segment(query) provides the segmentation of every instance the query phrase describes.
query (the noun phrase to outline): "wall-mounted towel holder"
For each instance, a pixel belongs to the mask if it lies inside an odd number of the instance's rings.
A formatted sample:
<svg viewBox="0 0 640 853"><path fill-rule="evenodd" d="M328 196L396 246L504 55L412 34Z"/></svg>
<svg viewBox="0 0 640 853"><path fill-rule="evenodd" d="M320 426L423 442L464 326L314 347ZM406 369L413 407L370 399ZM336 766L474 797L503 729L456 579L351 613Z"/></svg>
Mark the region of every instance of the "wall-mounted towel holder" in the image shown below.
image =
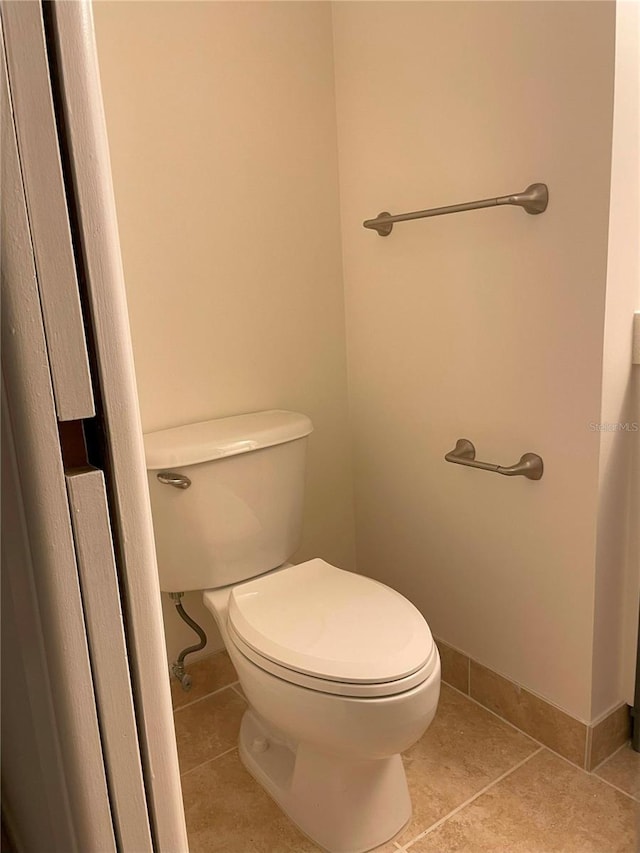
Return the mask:
<svg viewBox="0 0 640 853"><path fill-rule="evenodd" d="M532 480L538 480L542 477L544 468L542 459L539 455L532 453L525 453L515 465L509 466L501 466L496 464L479 461L475 459L475 448L472 442L467 439L458 439L455 448L444 456L445 461L502 474L506 476L523 476Z"/></svg>
<svg viewBox="0 0 640 853"><path fill-rule="evenodd" d="M387 212L382 212L374 219L363 221L363 227L376 230L380 236L387 236L391 233L394 223L476 209L505 205L514 205L523 207L526 212L532 215L540 214L546 210L549 196L547 186L542 183L535 183L530 185L522 192L500 197L429 209L394 215Z"/></svg>

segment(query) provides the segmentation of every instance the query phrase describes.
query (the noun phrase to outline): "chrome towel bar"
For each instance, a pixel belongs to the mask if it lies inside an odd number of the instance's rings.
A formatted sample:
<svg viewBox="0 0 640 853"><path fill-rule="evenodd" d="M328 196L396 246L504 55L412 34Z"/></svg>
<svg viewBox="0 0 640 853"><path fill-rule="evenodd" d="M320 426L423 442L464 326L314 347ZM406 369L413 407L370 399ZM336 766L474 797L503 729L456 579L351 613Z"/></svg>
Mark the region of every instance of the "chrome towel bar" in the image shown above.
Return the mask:
<svg viewBox="0 0 640 853"><path fill-rule="evenodd" d="M548 203L548 187L542 183L534 183L527 187L523 192L505 196L436 208L429 209L394 215L387 212L382 212L374 219L364 220L363 227L376 230L380 236L387 236L391 233L394 223L464 211L503 205L514 205L523 207L526 212L533 215L542 213L546 210Z"/></svg>
<svg viewBox="0 0 640 853"><path fill-rule="evenodd" d="M543 460L539 455L532 453L525 453L515 465L505 467L490 463L475 460L475 448L472 442L467 439L458 439L455 448L444 456L445 461L498 473L507 476L523 476L532 480L539 480L543 474Z"/></svg>

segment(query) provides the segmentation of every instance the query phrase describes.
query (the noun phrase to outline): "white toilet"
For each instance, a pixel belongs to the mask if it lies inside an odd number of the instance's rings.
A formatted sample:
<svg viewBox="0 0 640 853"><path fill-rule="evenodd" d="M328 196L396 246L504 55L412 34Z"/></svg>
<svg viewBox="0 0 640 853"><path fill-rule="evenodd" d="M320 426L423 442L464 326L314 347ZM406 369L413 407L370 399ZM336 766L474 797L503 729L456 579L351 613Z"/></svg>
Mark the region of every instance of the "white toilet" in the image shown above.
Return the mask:
<svg viewBox="0 0 640 853"><path fill-rule="evenodd" d="M428 625L418 610L399 593L369 578L339 569L318 558L294 566L286 562L300 545L306 440L313 428L307 416L285 411L269 411L203 422L145 435L145 444L161 589L172 593L202 588L206 605L213 614L250 705L242 721L238 751L246 768L308 837L330 853L363 853L393 838L411 818L411 805L400 753L418 740L435 715L440 689L440 659Z"/></svg>

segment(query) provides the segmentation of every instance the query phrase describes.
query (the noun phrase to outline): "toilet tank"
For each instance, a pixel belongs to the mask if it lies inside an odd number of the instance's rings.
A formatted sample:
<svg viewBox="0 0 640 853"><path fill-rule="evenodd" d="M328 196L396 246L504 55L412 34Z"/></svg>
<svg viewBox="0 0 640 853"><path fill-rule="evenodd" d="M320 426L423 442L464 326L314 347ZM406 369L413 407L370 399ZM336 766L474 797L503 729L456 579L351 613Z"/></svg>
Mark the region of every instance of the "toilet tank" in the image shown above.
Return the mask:
<svg viewBox="0 0 640 853"><path fill-rule="evenodd" d="M213 420L145 434L144 441L161 590L170 592L215 588L239 582L266 572L284 563L299 547L301 537L306 439L312 430L311 420L304 415L286 411L273 410ZM175 485L160 480L176 481Z"/></svg>

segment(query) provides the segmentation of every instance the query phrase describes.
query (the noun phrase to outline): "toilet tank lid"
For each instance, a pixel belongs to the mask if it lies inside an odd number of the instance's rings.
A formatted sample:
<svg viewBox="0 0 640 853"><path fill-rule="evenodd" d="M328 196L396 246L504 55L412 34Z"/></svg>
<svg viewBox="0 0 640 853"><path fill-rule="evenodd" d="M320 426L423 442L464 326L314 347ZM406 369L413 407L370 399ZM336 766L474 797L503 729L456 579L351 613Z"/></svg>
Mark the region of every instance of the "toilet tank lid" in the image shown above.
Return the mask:
<svg viewBox="0 0 640 853"><path fill-rule="evenodd" d="M144 443L147 469L154 470L188 466L264 448L284 443L307 436L314 429L307 415L281 410L269 410L196 423L144 434Z"/></svg>

